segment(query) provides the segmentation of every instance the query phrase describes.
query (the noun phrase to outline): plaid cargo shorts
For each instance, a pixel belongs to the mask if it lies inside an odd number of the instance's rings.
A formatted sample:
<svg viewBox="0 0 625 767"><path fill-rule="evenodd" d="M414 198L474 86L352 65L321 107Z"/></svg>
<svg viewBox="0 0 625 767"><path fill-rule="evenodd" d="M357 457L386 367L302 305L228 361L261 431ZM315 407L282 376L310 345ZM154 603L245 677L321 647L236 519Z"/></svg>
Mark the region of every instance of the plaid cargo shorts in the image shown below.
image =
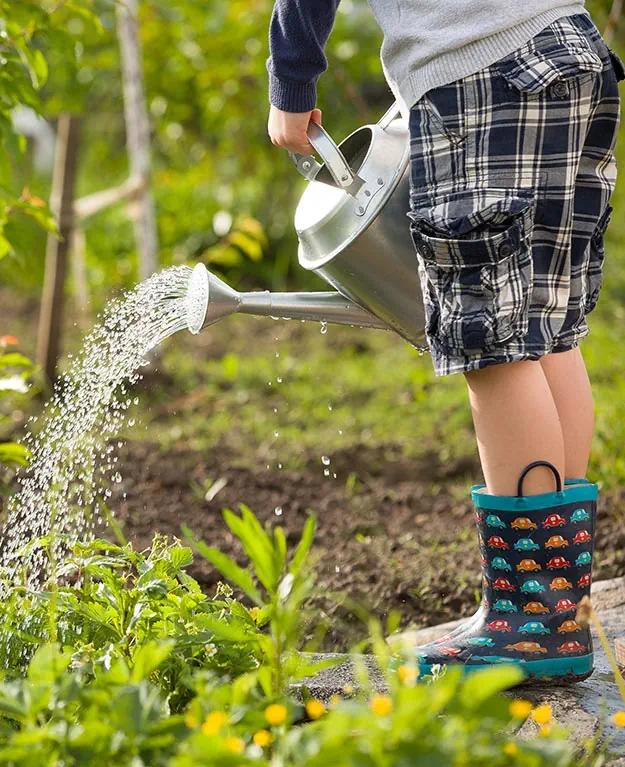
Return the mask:
<svg viewBox="0 0 625 767"><path fill-rule="evenodd" d="M514 53L475 74L428 92L410 111L411 162L411 231L416 248L426 316L426 334L437 376L465 372L504 362L538 359L545 354L573 349L588 332L586 317L596 305L602 281L603 237L611 212L609 201L617 177L614 150L621 107L617 82L625 74L620 59L608 49L589 16L582 14L559 19Z"/></svg>

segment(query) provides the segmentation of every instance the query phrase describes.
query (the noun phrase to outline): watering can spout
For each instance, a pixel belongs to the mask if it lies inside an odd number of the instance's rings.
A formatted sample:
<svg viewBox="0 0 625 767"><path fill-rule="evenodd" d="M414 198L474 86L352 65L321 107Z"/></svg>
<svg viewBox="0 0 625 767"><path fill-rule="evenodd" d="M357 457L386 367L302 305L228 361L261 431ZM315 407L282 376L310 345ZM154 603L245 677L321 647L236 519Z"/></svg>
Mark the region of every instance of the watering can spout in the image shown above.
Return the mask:
<svg viewBox="0 0 625 767"><path fill-rule="evenodd" d="M234 313L241 313L287 319L297 319L383 329L389 329L389 325L337 292L277 293L266 291L239 293L206 269L203 264L198 264L193 270L189 283L186 299L186 316L188 329L194 334Z"/></svg>

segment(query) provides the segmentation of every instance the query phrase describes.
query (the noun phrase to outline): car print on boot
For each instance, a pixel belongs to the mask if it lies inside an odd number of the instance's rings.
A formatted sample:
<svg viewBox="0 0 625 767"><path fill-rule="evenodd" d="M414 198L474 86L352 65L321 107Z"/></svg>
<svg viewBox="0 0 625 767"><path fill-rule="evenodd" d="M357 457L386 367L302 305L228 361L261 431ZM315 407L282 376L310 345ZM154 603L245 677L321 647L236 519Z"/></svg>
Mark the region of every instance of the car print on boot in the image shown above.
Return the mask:
<svg viewBox="0 0 625 767"><path fill-rule="evenodd" d="M492 548L496 548L506 550L510 548L508 543L507 543L499 536L493 535L488 540L487 545Z"/></svg>
<svg viewBox="0 0 625 767"><path fill-rule="evenodd" d="M575 510L571 516L570 521L574 523L578 523L586 521L590 519L590 516L586 510L582 508Z"/></svg>
<svg viewBox="0 0 625 767"><path fill-rule="evenodd" d="M492 568L498 570L507 571L511 571L512 569L511 565L502 557L494 557L491 564Z"/></svg>
<svg viewBox="0 0 625 767"><path fill-rule="evenodd" d="M539 614L544 613L549 614L550 612L549 608L544 605L540 602L536 601L529 601L523 608L523 612L533 614Z"/></svg>
<svg viewBox="0 0 625 767"><path fill-rule="evenodd" d="M573 588L573 584L563 577L555 577L552 581L549 587L552 590L561 590Z"/></svg>
<svg viewBox="0 0 625 767"><path fill-rule="evenodd" d="M587 648L580 643L576 640L571 640L564 643L559 647L557 648L557 652L562 654L577 653L583 653L587 652Z"/></svg>
<svg viewBox="0 0 625 767"><path fill-rule="evenodd" d="M514 549L518 551L538 551L541 547L530 538L520 538L514 545Z"/></svg>
<svg viewBox="0 0 625 767"><path fill-rule="evenodd" d="M577 545L591 541L592 537L587 530L579 530L576 534L572 542Z"/></svg>
<svg viewBox="0 0 625 767"><path fill-rule="evenodd" d="M573 610L577 608L577 604L573 602L567 598L563 598L558 601L555 608L557 612L563 612Z"/></svg>
<svg viewBox="0 0 625 767"><path fill-rule="evenodd" d="M543 525L544 528L562 527L566 525L566 520L559 514L551 514L544 520Z"/></svg>
<svg viewBox="0 0 625 767"><path fill-rule="evenodd" d="M537 593L545 590L545 586L535 580L526 580L521 587L521 593Z"/></svg>
<svg viewBox="0 0 625 767"><path fill-rule="evenodd" d="M559 547L563 547L568 546L568 541L560 535L552 535L545 544L545 546L547 549Z"/></svg>
<svg viewBox="0 0 625 767"><path fill-rule="evenodd" d="M518 517L510 525L512 529L521 530L537 530L537 524L526 517Z"/></svg>
<svg viewBox="0 0 625 767"><path fill-rule="evenodd" d="M478 636L480 637L472 637L467 640L467 644L474 646L478 646L485 647L483 646L491 647L495 645L495 643L493 639L489 637L484 637Z"/></svg>
<svg viewBox="0 0 625 767"><path fill-rule="evenodd" d="M518 629L519 633L524 634L537 634L544 635L551 634L551 630L549 628L545 627L543 623L538 621L532 621L523 625Z"/></svg>
<svg viewBox="0 0 625 767"><path fill-rule="evenodd" d="M498 577L492 584L493 589L502 590L513 592L516 592L516 587L507 579L503 577Z"/></svg>
<svg viewBox="0 0 625 767"><path fill-rule="evenodd" d="M493 514L489 514L486 519L486 525L492 527L503 529L506 529L507 525L501 519L498 515Z"/></svg>
<svg viewBox="0 0 625 767"><path fill-rule="evenodd" d="M504 649L509 650L515 650L519 652L528 653L548 653L547 648L543 647L539 643L530 641L522 641L514 644L506 645Z"/></svg>
<svg viewBox="0 0 625 767"><path fill-rule="evenodd" d="M578 587L589 587L591 584L591 575L590 573L586 573L579 578L578 583Z"/></svg>
<svg viewBox="0 0 625 767"><path fill-rule="evenodd" d="M508 599L498 599L493 605L493 610L502 613L517 613L519 608Z"/></svg>
<svg viewBox="0 0 625 767"><path fill-rule="evenodd" d="M570 568L571 564L568 560L561 556L553 556L549 561L546 566L547 569L561 569Z"/></svg>
<svg viewBox="0 0 625 767"><path fill-rule="evenodd" d="M510 624L506 620L502 619L497 619L485 625L486 629L494 631L507 632L511 632L512 628Z"/></svg>
<svg viewBox="0 0 625 767"><path fill-rule="evenodd" d="M523 559L516 567L517 571L522 572L540 571L542 569L540 565L533 559Z"/></svg>
<svg viewBox="0 0 625 767"><path fill-rule="evenodd" d="M591 564L592 560L592 555L588 552L585 551L580 553L576 559L575 564L578 566Z"/></svg>
<svg viewBox="0 0 625 767"><path fill-rule="evenodd" d="M573 619L569 619L564 621L557 629L558 633L571 633L583 630L581 626Z"/></svg>
<svg viewBox="0 0 625 767"><path fill-rule="evenodd" d="M456 647L448 646L443 646L438 648L438 650L440 653L449 657L458 657L461 653L461 649Z"/></svg>

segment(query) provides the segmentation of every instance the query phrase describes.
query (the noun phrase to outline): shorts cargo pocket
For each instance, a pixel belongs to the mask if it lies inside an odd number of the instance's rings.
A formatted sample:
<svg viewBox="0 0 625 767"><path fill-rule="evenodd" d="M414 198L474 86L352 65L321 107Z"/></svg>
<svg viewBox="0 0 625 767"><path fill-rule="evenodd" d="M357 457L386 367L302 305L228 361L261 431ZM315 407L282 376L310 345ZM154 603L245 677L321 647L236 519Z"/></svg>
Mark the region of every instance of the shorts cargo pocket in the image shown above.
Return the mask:
<svg viewBox="0 0 625 767"><path fill-rule="evenodd" d="M565 35L559 36L554 35L544 39L540 44L532 42L511 56L497 63L498 70L508 83L526 94L536 95L550 88L549 93L555 98L565 98L569 92L568 81L574 78L590 77L602 71L603 63L600 57L592 48L586 37L572 25Z"/></svg>
<svg viewBox="0 0 625 767"><path fill-rule="evenodd" d="M603 267L605 256L605 251L604 236L609 223L613 208L608 205L598 222L597 226L590 240L589 247L589 257L586 275L586 289L585 310L586 314L592 311L596 306L602 285L603 277Z"/></svg>
<svg viewBox="0 0 625 767"><path fill-rule="evenodd" d="M491 201L476 211L464 212L467 201L457 200L411 214L411 231L417 251L426 317L426 332L429 342L439 350L454 355L468 355L490 350L527 333L533 271L531 252L534 205L531 199L508 198Z"/></svg>

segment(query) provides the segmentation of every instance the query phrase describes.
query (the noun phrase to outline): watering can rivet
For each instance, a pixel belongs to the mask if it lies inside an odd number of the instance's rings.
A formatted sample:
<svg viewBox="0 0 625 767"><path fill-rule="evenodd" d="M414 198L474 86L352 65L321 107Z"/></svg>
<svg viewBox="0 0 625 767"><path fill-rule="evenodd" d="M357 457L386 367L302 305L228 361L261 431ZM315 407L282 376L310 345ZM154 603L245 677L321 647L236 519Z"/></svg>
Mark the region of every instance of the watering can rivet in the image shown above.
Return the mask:
<svg viewBox="0 0 625 767"><path fill-rule="evenodd" d="M365 190L365 196L370 197L371 195L371 191L369 190Z"/></svg>
<svg viewBox="0 0 625 767"><path fill-rule="evenodd" d="M384 182L382 178L378 178L377 181L378 185L383 185Z"/></svg>
<svg viewBox="0 0 625 767"><path fill-rule="evenodd" d="M345 182L346 181L350 178L349 177L348 175L343 175L341 178L341 180Z"/></svg>
<svg viewBox="0 0 625 767"><path fill-rule="evenodd" d="M360 214L364 213L364 207L360 206L359 206L357 210L358 213Z"/></svg>
<svg viewBox="0 0 625 767"><path fill-rule="evenodd" d="M302 166L305 171L306 171L310 170L311 166L310 162L308 161L306 161L302 163Z"/></svg>

